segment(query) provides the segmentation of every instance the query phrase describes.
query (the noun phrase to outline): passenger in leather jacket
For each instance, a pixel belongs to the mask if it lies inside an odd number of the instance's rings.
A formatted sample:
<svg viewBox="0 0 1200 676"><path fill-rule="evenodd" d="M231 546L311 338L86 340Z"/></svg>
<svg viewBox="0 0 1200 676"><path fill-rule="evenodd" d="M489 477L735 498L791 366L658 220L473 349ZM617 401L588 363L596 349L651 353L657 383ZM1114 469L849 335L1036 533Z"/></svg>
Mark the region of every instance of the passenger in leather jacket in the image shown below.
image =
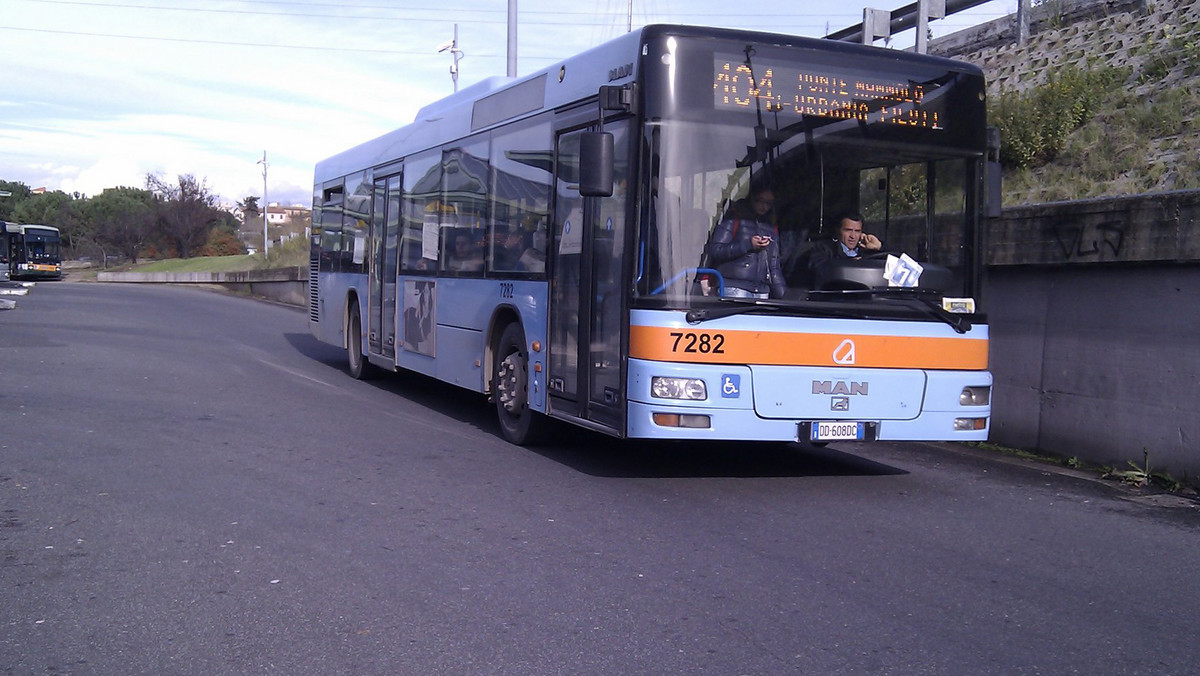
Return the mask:
<svg viewBox="0 0 1200 676"><path fill-rule="evenodd" d="M718 270L723 278L726 297L783 298L786 287L780 264L780 253L777 228L767 220L774 203L774 195L770 189L764 188L753 193L749 211L743 217L733 214L727 217L714 229L707 251L709 264Z"/></svg>

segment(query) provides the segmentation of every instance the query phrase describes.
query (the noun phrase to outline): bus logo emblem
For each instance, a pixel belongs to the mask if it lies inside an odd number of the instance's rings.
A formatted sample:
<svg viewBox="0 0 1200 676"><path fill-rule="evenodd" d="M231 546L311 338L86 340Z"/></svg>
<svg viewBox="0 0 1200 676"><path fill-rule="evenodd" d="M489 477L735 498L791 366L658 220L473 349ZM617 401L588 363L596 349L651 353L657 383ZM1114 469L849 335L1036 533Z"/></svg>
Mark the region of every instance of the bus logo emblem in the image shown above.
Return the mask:
<svg viewBox="0 0 1200 676"><path fill-rule="evenodd" d="M832 356L834 363L842 365L854 365L856 358L856 350L854 342L849 339L845 339L834 351Z"/></svg>
<svg viewBox="0 0 1200 676"><path fill-rule="evenodd" d="M721 378L722 379L721 394L723 398L738 398L740 395L740 376L735 374L723 374Z"/></svg>

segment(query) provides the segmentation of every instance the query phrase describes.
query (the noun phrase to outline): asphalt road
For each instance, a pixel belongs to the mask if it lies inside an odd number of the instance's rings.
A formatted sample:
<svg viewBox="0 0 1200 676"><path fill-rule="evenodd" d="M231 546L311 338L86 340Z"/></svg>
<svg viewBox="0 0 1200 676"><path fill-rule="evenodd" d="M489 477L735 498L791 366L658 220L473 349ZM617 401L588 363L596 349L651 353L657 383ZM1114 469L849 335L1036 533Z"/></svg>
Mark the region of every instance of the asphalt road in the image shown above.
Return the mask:
<svg viewBox="0 0 1200 676"><path fill-rule="evenodd" d="M1200 512L1186 499L1158 498L957 447L919 444L841 445L819 450L795 446L660 446L626 443L565 428L554 446L527 450L501 442L489 406L481 397L410 375L359 383L345 375L343 353L311 339L302 310L206 291L169 287L42 283L0 318L0 668L4 674L1175 674L1200 673Z"/></svg>

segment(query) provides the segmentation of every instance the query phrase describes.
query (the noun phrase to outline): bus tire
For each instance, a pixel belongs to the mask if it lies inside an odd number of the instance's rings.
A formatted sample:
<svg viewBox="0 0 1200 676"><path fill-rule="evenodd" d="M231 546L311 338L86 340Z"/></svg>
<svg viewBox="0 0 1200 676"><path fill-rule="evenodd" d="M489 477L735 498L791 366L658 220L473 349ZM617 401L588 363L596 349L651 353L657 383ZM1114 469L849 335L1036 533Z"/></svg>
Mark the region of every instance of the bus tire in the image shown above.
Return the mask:
<svg viewBox="0 0 1200 676"><path fill-rule="evenodd" d="M347 340L348 372L354 379L363 380L372 378L377 374L378 368L369 362L362 349L362 341L361 318L357 301L353 301L351 305L347 325Z"/></svg>
<svg viewBox="0 0 1200 676"><path fill-rule="evenodd" d="M524 333L519 323L511 323L505 327L498 342L494 360L492 385L493 397L502 434L508 442L521 446L536 443L545 424L537 412L529 407L529 362Z"/></svg>

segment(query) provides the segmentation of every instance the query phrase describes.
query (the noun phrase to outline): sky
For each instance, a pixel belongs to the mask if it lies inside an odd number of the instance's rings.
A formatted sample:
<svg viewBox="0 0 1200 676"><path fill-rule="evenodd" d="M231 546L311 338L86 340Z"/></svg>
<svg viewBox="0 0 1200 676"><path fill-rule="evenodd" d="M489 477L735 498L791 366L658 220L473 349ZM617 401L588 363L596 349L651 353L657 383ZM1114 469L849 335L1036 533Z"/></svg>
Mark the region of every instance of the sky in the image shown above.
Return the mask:
<svg viewBox="0 0 1200 676"><path fill-rule="evenodd" d="M0 179L91 196L115 186L144 187L147 173L172 181L186 173L198 178L227 205L263 194L265 153L267 203L310 205L313 167L317 161L411 122L419 108L454 92L450 52L437 51L458 33L460 90L487 77L507 74L507 0L451 0L432 4L427 0L0 0ZM526 75L626 32L628 24L675 23L757 29L817 37L861 22L863 6L896 10L912 0L769 0L600 0L573 4L555 0L517 0L517 76ZM978 7L930 23L935 38L1015 12L1018 0L992 0ZM892 39L891 47L909 48L915 39L911 30Z"/></svg>

